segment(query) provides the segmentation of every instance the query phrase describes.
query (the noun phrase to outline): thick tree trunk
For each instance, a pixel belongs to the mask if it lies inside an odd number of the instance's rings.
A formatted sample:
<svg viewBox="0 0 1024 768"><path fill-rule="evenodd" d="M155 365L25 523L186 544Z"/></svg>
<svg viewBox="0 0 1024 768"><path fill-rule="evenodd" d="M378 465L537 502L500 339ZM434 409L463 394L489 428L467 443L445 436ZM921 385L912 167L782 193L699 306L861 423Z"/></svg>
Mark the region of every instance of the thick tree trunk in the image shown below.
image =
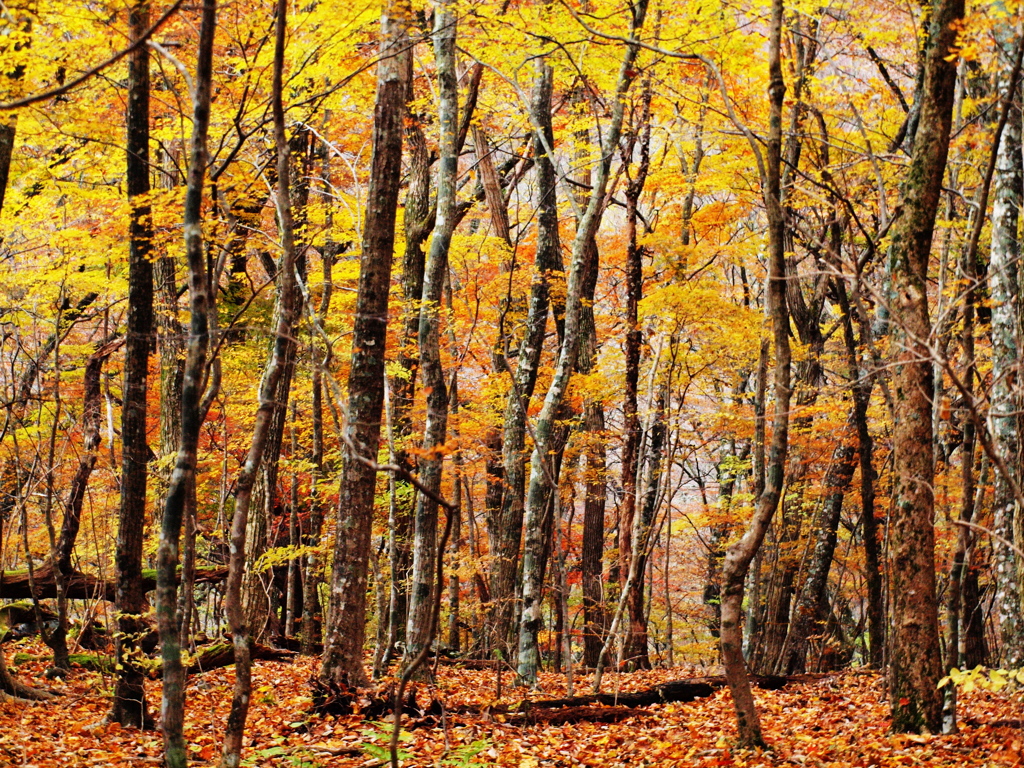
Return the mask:
<svg viewBox="0 0 1024 768"><path fill-rule="evenodd" d="M634 77L633 67L640 45L630 42L627 46L618 77L610 121L602 145L606 154L599 160L587 207L579 223L573 247L567 286L564 334L553 376L534 430L535 442L530 465L530 475L524 519L527 536L523 559L523 604L518 647L518 680L532 687L536 687L540 660L537 638L541 622L542 573L541 568L544 547L541 522L552 494L557 492L557 471L550 459L556 432L555 424L576 360L580 333L582 285L587 254L601 220L614 148L618 147L624 112L624 97ZM639 0L632 8L631 38L640 33L647 11L647 0Z"/></svg>
<svg viewBox="0 0 1024 768"><path fill-rule="evenodd" d="M742 652L742 609L744 584L749 566L760 546L781 496L788 443L789 405L791 396L789 326L786 296L786 266L784 250L785 225L780 194L780 173L783 99L785 91L781 62L782 0L772 0L769 38L770 114L763 193L768 219L768 269L767 308L772 323L775 351L775 369L773 386L775 402L771 447L767 458L764 489L757 499L753 518L742 538L728 548L723 566L721 647L722 657L736 712L739 744L745 747L763 746L764 742Z"/></svg>
<svg viewBox="0 0 1024 768"><path fill-rule="evenodd" d="M1001 137L995 170L990 259L987 278L991 304L992 381L989 416L993 447L1013 471L1018 472L1020 414L1022 403L1019 387L1020 320L1018 262L1021 253L1018 231L1019 212L1024 196L1021 153L1021 114L1018 102L1012 105ZM1024 666L1024 611L1021 586L1022 560L1005 541L1020 543L1020 515L1009 480L997 469L994 479L994 531L998 536L992 542L995 600L1001 644L1000 665L1009 668ZM1019 99L1019 87L1010 95L1010 73L1005 61L999 76L999 91L1006 99Z"/></svg>
<svg viewBox="0 0 1024 768"><path fill-rule="evenodd" d="M147 466L149 451L146 434L148 361L153 344L153 309L152 224L148 194L150 190L149 159L149 51L144 45L129 55L126 186L131 208L129 234L129 287L122 417L122 474L116 561L118 585L115 603L118 631L115 648L118 673L109 720L142 729L152 725L145 700L143 672L133 660L137 651L137 639L143 631L142 615L145 610L145 598L141 585L142 554L146 507ZM130 40L137 40L149 25L149 3L145 0L132 4L129 14Z"/></svg>
<svg viewBox="0 0 1024 768"><path fill-rule="evenodd" d="M375 461L379 444L383 400L384 354L396 215L401 177L402 133L408 98L412 59L408 33L412 12L406 0L393 0L387 5L382 26L382 55L379 62L370 183L368 190L348 389L348 421L345 427L329 617L320 679L329 684L359 686L369 682L363 663L366 607L367 576L377 470Z"/></svg>
<svg viewBox="0 0 1024 768"><path fill-rule="evenodd" d="M889 572L893 630L890 657L890 693L894 732L938 732L941 725L941 696L936 687L940 671L934 552L934 473L931 417L933 385L928 298L928 264L938 202L948 153L956 75L955 24L963 16L964 0L936 0L927 49L924 82L921 92L921 114L910 165L901 188L903 214L894 226L890 259L894 293L892 321L900 337L892 363L894 367L893 501L890 524Z"/></svg>

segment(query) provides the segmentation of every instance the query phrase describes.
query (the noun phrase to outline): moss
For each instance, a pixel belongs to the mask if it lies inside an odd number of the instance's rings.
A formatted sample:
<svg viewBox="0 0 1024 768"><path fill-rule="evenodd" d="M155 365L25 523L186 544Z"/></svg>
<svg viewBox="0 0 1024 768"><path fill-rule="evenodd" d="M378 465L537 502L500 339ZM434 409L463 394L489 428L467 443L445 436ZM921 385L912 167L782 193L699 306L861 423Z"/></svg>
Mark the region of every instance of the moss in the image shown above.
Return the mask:
<svg viewBox="0 0 1024 768"><path fill-rule="evenodd" d="M72 666L76 665L86 670L110 673L114 672L114 661L112 657L90 654L70 654L69 659ZM21 665L26 663L42 661L47 662L51 660L52 656L48 654L39 654L17 653L13 658L14 665Z"/></svg>

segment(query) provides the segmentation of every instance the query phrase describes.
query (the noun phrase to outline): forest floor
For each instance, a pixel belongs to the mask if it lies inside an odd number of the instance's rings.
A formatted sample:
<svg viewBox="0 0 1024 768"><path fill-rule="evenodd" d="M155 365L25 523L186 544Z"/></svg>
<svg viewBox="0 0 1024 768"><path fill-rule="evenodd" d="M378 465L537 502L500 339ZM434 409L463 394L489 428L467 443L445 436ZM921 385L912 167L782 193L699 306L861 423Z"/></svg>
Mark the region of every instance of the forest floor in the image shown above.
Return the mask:
<svg viewBox="0 0 1024 768"><path fill-rule="evenodd" d="M735 729L730 697L725 689L690 703L660 704L645 709L645 715L610 724L581 722L555 726L517 724L504 715L448 715L443 725L411 728L402 738L403 766L601 766L819 766L827 768L913 766L1024 766L1024 695L976 691L961 696L959 734L927 737L890 735L883 681L876 675L847 672L774 691L755 691L770 752L733 749ZM110 699L111 677L78 669L65 681L43 679L44 662L30 662L11 667L20 680L60 691L62 697L41 704L0 703L0 767L159 766L160 740L158 732L140 732L101 723ZM316 667L315 659L301 658L292 663L256 662L243 765L273 768L349 768L382 765L390 726L366 722L361 716L310 716L309 680ZM186 730L193 766L215 765L234 675L231 669L219 669L189 679ZM495 673L441 665L436 686L418 691L421 702L437 696L450 708L495 704ZM676 669L605 676L604 691L632 691L706 671ZM531 699L566 695L564 675L542 674L542 691L530 694ZM506 673L500 702L516 708L526 691L507 687L512 675ZM15 651L43 653L43 646L5 645L9 665ZM151 709L159 711L159 682L147 686ZM576 693L589 693L589 679L577 682Z"/></svg>

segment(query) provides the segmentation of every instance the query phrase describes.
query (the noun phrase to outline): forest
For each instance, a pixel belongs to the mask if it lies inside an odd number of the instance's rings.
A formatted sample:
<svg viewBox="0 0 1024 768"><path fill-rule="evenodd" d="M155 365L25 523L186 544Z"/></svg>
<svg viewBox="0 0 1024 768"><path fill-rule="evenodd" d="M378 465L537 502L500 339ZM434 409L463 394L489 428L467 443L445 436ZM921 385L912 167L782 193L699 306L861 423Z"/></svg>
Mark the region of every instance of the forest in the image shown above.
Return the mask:
<svg viewBox="0 0 1024 768"><path fill-rule="evenodd" d="M0 12L0 765L328 766L1012 765L1024 762L1024 310L1020 295L1024 10L1019 0L809 3L804 0L302 0L3 0Z"/></svg>

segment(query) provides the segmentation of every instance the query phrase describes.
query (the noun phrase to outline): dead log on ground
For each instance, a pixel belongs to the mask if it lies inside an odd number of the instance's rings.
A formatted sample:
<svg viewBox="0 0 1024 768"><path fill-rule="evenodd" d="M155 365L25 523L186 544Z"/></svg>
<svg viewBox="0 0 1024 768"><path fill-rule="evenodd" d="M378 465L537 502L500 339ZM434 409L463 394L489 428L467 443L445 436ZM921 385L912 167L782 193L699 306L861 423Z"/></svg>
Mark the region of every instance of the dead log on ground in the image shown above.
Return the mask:
<svg viewBox="0 0 1024 768"><path fill-rule="evenodd" d="M200 648L186 668L186 674L190 676L234 664L235 658L233 645L228 642L218 642ZM252 660L291 662L297 653L286 649L279 649L259 644L254 644L251 649L251 656Z"/></svg>
<svg viewBox="0 0 1024 768"><path fill-rule="evenodd" d="M54 599L58 596L52 563L47 563L33 570L31 580L27 569L4 572L0 584L0 596L4 599L30 599L32 595L31 583L34 582L37 599ZM102 599L113 601L116 590L116 581L102 579L76 570L65 576L66 597L70 599ZM196 583L216 583L224 580L227 575L227 567L197 568ZM144 570L142 580L143 590L147 592L155 590L156 586L155 570Z"/></svg>
<svg viewBox="0 0 1024 768"><path fill-rule="evenodd" d="M409 691L403 704L403 713L411 718L410 727L428 727L439 723L443 712L450 716L468 716L501 717L511 722L559 725L574 722L616 722L625 719L650 715L642 708L661 703L684 703L709 696L727 685L724 676L711 676L666 682L641 691L612 693L554 699L525 700L516 709L505 706L491 706L484 709L466 706L446 707L436 698L424 707L417 702L415 690ZM333 688L329 691L324 681L316 681L314 696L316 711L334 715L360 713L368 720L380 719L394 710L394 688L390 684L371 694L350 689ZM811 682L821 679L827 675L796 675L792 676L760 676L752 678L753 685L766 690L778 690L792 683Z"/></svg>
<svg viewBox="0 0 1024 768"><path fill-rule="evenodd" d="M557 699L544 699L525 702L520 706L532 708L586 707L597 704L609 706L642 707L660 703L680 702L684 703L712 695L715 691L726 686L727 682L724 676L707 676L666 682L645 690L633 692L606 693ZM778 690L793 682L806 682L817 677L801 675L788 677L778 676L757 676L752 678L752 682L756 687L767 690Z"/></svg>

